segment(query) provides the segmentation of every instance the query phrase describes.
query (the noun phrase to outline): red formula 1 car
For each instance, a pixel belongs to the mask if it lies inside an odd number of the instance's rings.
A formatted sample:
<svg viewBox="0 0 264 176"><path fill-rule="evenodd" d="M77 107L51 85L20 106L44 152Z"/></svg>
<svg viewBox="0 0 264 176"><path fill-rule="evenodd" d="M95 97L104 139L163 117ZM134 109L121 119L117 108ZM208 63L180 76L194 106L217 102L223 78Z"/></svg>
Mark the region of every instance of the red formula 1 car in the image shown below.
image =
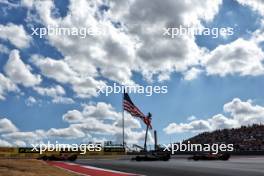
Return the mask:
<svg viewBox="0 0 264 176"><path fill-rule="evenodd" d="M208 153L203 153L199 154L196 154L188 158L190 160L196 160L194 161L203 160L223 160L225 161L229 159L230 158L230 154L226 153L220 153L216 154Z"/></svg>

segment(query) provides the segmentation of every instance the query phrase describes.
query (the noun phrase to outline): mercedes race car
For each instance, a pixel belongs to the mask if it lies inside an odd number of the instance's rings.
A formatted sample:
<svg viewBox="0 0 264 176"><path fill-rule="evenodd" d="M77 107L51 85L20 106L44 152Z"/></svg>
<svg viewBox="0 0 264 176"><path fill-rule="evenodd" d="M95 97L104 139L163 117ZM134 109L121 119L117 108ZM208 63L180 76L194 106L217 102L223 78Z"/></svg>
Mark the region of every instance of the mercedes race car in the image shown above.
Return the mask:
<svg viewBox="0 0 264 176"><path fill-rule="evenodd" d="M202 153L200 154L196 154L188 158L190 160L198 161L199 160L223 160L225 161L229 159L230 158L230 154L226 153L220 153L216 154L208 153Z"/></svg>

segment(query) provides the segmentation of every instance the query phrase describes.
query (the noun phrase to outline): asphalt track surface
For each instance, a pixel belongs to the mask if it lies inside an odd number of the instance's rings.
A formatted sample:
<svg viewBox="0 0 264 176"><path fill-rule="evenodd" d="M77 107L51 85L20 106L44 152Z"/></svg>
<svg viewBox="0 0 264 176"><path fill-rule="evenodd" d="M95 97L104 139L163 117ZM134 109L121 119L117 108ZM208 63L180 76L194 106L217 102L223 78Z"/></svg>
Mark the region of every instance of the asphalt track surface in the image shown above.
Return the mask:
<svg viewBox="0 0 264 176"><path fill-rule="evenodd" d="M141 175L154 176L264 176L264 156L235 156L231 157L229 161L190 161L183 157L179 158L174 158L169 161L141 161L139 162L135 161L131 161L127 159L112 160L108 159L86 160L77 160L75 163L106 169L137 174Z"/></svg>

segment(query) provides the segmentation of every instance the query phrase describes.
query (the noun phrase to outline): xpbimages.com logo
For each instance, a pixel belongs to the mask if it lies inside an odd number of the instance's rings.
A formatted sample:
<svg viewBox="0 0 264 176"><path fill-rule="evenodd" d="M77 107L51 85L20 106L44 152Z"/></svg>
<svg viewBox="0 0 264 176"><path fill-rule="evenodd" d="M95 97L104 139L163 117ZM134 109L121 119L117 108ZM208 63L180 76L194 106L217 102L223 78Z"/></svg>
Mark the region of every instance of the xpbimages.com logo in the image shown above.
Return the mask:
<svg viewBox="0 0 264 176"><path fill-rule="evenodd" d="M226 27L218 28L217 27L211 28L203 27L205 28L200 28L186 27L181 25L178 27L173 27L163 28L163 36L165 36L173 39L174 38L177 36L190 35L210 36L212 36L212 38L217 38L220 36L225 37L232 36L234 33L234 29L230 27Z"/></svg>
<svg viewBox="0 0 264 176"><path fill-rule="evenodd" d="M119 85L115 83L113 85L109 85L100 87L97 89L97 94L103 94L107 96L112 93L117 94L126 92L127 93L131 93L144 94L147 96L151 96L154 94L164 94L168 93L168 86L154 86L148 85L150 86L131 85Z"/></svg>
<svg viewBox="0 0 264 176"><path fill-rule="evenodd" d="M77 36L81 38L85 38L89 36L106 36L109 31L106 27L101 26L83 27L71 27L53 26L48 26L46 27L37 27L31 28L32 32L31 35L34 36L39 36L37 37L42 38L45 36Z"/></svg>
<svg viewBox="0 0 264 176"><path fill-rule="evenodd" d="M189 141L186 142L188 143L179 143L167 144L163 144L163 148L164 153L166 151L172 153L170 154L174 154L178 152L212 152L212 154L217 154L220 152L230 152L234 151L234 145L232 144L219 144L215 143L211 144L196 144L192 143Z"/></svg>
<svg viewBox="0 0 264 176"><path fill-rule="evenodd" d="M49 141L48 142L47 144L42 143L38 144L31 144L32 148L31 152L38 152L41 154L43 154L45 152L58 152L65 151L76 152L80 152L80 154L85 154L88 152L97 152L102 150L102 145L101 143L91 144L64 144L58 143L58 141L54 142L56 143L54 144Z"/></svg>

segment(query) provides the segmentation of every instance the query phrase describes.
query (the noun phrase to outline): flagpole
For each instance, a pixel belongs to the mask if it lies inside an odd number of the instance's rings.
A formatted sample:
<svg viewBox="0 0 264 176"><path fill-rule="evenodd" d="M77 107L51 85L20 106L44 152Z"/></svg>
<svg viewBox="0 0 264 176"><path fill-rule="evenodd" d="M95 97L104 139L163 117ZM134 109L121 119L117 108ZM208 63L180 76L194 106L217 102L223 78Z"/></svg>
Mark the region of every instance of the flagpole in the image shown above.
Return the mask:
<svg viewBox="0 0 264 176"><path fill-rule="evenodd" d="M123 92L122 106L122 131L123 135L122 133L123 137L123 146L125 149L125 139L124 126L124 94Z"/></svg>
<svg viewBox="0 0 264 176"><path fill-rule="evenodd" d="M145 137L144 147L144 151L147 151L147 137L148 133L149 125L147 125Z"/></svg>

